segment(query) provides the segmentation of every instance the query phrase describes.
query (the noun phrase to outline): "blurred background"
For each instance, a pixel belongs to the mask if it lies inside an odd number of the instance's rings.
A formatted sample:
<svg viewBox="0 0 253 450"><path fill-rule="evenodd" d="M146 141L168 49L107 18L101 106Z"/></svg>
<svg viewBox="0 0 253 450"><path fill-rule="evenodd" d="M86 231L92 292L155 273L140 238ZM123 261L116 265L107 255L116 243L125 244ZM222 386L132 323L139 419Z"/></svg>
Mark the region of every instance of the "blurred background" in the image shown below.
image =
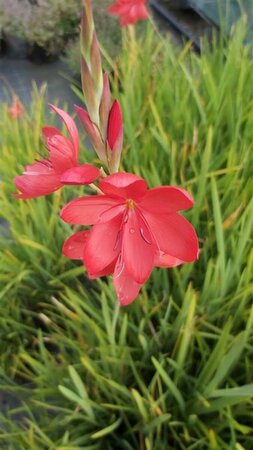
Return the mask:
<svg viewBox="0 0 253 450"><path fill-rule="evenodd" d="M34 79L39 86L45 80L48 86L48 96L52 102L57 98L60 104L65 101L73 103L75 97L69 86L69 81L78 83L79 75L79 34L80 12L80 0L0 0L0 73L1 79L0 100L8 100L10 92L9 87L13 88L23 103L29 102L31 94L31 84ZM110 50L111 56L115 53L120 43L121 33L117 21L105 12L111 2L107 0L95 0L94 5L94 13L99 35L104 47Z"/></svg>
<svg viewBox="0 0 253 450"><path fill-rule="evenodd" d="M73 103L75 96L70 87L70 82L79 84L79 40L80 0L0 0L0 100L9 101L11 86L24 104L30 103L32 79L40 86L43 81L47 82L49 99L53 101L57 98L60 104L65 101ZM191 40L196 50L200 50L200 41L203 36L210 36L213 28L219 29L222 16L227 32L242 13L247 14L249 24L253 18L252 0L243 0L239 2L235 0L149 0L149 7L154 21L160 31L169 33L175 43L180 42L182 36ZM121 44L121 32L117 19L107 14L107 9L112 0L95 0L93 5L99 40L111 57L116 57ZM139 24L140 31L143 24Z"/></svg>

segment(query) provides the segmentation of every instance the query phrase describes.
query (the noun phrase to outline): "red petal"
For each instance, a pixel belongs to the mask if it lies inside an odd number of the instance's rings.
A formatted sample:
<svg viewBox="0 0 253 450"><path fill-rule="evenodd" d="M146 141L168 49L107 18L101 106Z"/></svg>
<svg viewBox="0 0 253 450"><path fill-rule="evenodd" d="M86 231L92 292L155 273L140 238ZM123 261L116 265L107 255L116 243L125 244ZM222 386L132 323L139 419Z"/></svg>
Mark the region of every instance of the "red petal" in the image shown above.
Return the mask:
<svg viewBox="0 0 253 450"><path fill-rule="evenodd" d="M88 272L89 276L97 277L97 275L111 264L117 260L120 249L120 231L122 220L122 215L119 215L108 222L94 225L91 231L85 247L83 260Z"/></svg>
<svg viewBox="0 0 253 450"><path fill-rule="evenodd" d="M147 189L147 185L146 181L139 177L133 174L124 172L118 172L106 177L100 182L99 187L105 194L111 195L115 195L123 197L127 199L128 198L137 199L141 197L146 193Z"/></svg>
<svg viewBox="0 0 253 450"><path fill-rule="evenodd" d="M145 218L160 250L165 253L175 257L185 262L190 262L196 260L198 257L198 241L196 233L192 225L183 217L179 214L175 213L164 215L153 215L143 210L143 215Z"/></svg>
<svg viewBox="0 0 253 450"><path fill-rule="evenodd" d="M78 198L72 201L65 205L61 211L61 218L66 222L74 224L87 225L91 225L97 223L100 219L101 214L113 207L119 205L118 199L114 199L109 196L103 195L96 195L92 196L89 196Z"/></svg>
<svg viewBox="0 0 253 450"><path fill-rule="evenodd" d="M69 169L62 174L60 179L61 183L65 184L76 185L80 184L82 185L89 184L95 181L100 175L100 170L96 167L90 164L86 164L79 166Z"/></svg>
<svg viewBox="0 0 253 450"><path fill-rule="evenodd" d="M101 213L99 219L98 223L104 223L109 221L119 214L123 214L124 213L126 209L126 205L124 204L117 204L117 205L112 207Z"/></svg>
<svg viewBox="0 0 253 450"><path fill-rule="evenodd" d="M75 109L79 117L79 118L82 123L87 134L91 139L95 145L96 147L100 148L103 144L102 140L97 128L91 120L89 115L87 111L84 109L80 107L75 105Z"/></svg>
<svg viewBox="0 0 253 450"><path fill-rule="evenodd" d="M15 177L14 180L16 187L21 193L19 194L14 194L15 198L26 199L33 198L41 196L48 195L60 188L62 185L57 174L53 173L51 174L46 174L24 175Z"/></svg>
<svg viewBox="0 0 253 450"><path fill-rule="evenodd" d="M139 20L144 20L148 18L148 14L147 9L144 3L145 3L145 0L143 2L132 6L129 16L129 19L132 19L132 22L130 23L134 23L138 21Z"/></svg>
<svg viewBox="0 0 253 450"><path fill-rule="evenodd" d="M159 250L155 256L154 266L163 268L170 267L175 267L184 263L185 262L168 254L166 254L160 251Z"/></svg>
<svg viewBox="0 0 253 450"><path fill-rule="evenodd" d="M23 104L21 103L17 97L14 97L13 100L12 106L10 106L7 110L9 114L10 117L14 120L23 115L25 111Z"/></svg>
<svg viewBox="0 0 253 450"><path fill-rule="evenodd" d="M98 156L101 161L107 163L106 147L96 126L91 120L89 115L87 111L80 107L76 106L75 105L75 109L77 113L92 144Z"/></svg>
<svg viewBox="0 0 253 450"><path fill-rule="evenodd" d="M132 278L138 283L143 284L148 278L153 268L155 252L155 246L149 229L140 215L132 209L128 209L128 219L124 226L123 240L122 247L123 257L127 271Z"/></svg>
<svg viewBox="0 0 253 450"><path fill-rule="evenodd" d="M70 168L77 165L77 161L73 153L73 146L72 142L68 140L65 136L59 134L52 137L47 140L47 147L49 151L50 155L50 159L53 167L57 173L61 174Z"/></svg>
<svg viewBox="0 0 253 450"><path fill-rule="evenodd" d="M46 126L42 128L42 132L44 140L45 140L45 144L47 145L47 140L57 135L61 135L62 137L62 134L57 128L49 126Z"/></svg>
<svg viewBox="0 0 253 450"><path fill-rule="evenodd" d="M54 174L55 176L55 172L50 161L46 159L38 161L30 165L25 166L24 175L50 175Z"/></svg>
<svg viewBox="0 0 253 450"><path fill-rule="evenodd" d="M127 306L135 300L138 295L142 285L133 280L132 278L126 270L125 266L122 262L121 256L117 261L113 277L113 281L117 296L121 306Z"/></svg>
<svg viewBox="0 0 253 450"><path fill-rule="evenodd" d="M108 8L108 12L111 14L116 15L120 15L121 13L121 6L116 3L112 5Z"/></svg>
<svg viewBox="0 0 253 450"><path fill-rule="evenodd" d="M193 200L191 196L184 190L180 188L171 186L164 186L151 189L146 193L145 197L142 198L138 204L138 206L154 214L165 214L180 210L185 210L191 208L193 205Z"/></svg>
<svg viewBox="0 0 253 450"><path fill-rule="evenodd" d="M115 267L115 261L112 262L112 263L107 266L102 270L101 271L96 273L97 274L89 274L89 278L92 279L94 279L106 276L113 274Z"/></svg>
<svg viewBox="0 0 253 450"><path fill-rule="evenodd" d="M131 1L127 2L123 2L119 1L112 5L108 10L109 13L116 15L120 17L120 26L124 26L128 24L133 24L137 22L139 20L147 19L148 18L148 14L146 6L145 7L146 2L145 0L137 2L138 3Z"/></svg>
<svg viewBox="0 0 253 450"><path fill-rule="evenodd" d="M75 105L75 110L77 113L87 133L88 134L92 134L94 131L94 127L95 129L93 122L92 122L88 113L85 109Z"/></svg>
<svg viewBox="0 0 253 450"><path fill-rule="evenodd" d="M77 128L74 121L71 117L71 116L61 109L51 104L49 106L59 115L64 122L68 130L70 136L73 143L74 151L74 155L76 159L77 160L79 152L79 137Z"/></svg>
<svg viewBox="0 0 253 450"><path fill-rule="evenodd" d="M120 138L123 132L123 123L122 114L119 102L115 99L111 108L109 115L108 125L107 132L107 138L109 146L112 151L114 150L115 145L119 140L122 141Z"/></svg>
<svg viewBox="0 0 253 450"><path fill-rule="evenodd" d="M78 260L82 260L83 258L84 248L90 232L90 230L86 230L75 233L71 236L64 242L62 250L63 255L71 259Z"/></svg>

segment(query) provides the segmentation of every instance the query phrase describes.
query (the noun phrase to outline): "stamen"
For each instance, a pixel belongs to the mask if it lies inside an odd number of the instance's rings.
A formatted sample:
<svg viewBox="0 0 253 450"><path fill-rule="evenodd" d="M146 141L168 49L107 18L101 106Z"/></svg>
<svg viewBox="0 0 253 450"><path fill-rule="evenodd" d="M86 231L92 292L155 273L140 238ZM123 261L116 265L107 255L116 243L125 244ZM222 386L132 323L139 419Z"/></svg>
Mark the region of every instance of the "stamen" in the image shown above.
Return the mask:
<svg viewBox="0 0 253 450"><path fill-rule="evenodd" d="M139 229L141 236L146 243L150 245L152 244L152 241L151 241L145 236L143 228L141 228Z"/></svg>
<svg viewBox="0 0 253 450"><path fill-rule="evenodd" d="M115 275L114 277L115 279L121 276L122 273L124 268L124 263L121 252L117 261L115 269L115 273L117 273L116 277ZM122 291L122 288L119 290Z"/></svg>
<svg viewBox="0 0 253 450"><path fill-rule="evenodd" d="M131 199L127 199L126 202L127 207L130 209L134 209L136 205L135 206L135 202Z"/></svg>
<svg viewBox="0 0 253 450"><path fill-rule="evenodd" d="M116 238L115 244L113 250L113 251L117 251L116 250L119 244L120 240L120 233L121 235L120 231L119 231Z"/></svg>

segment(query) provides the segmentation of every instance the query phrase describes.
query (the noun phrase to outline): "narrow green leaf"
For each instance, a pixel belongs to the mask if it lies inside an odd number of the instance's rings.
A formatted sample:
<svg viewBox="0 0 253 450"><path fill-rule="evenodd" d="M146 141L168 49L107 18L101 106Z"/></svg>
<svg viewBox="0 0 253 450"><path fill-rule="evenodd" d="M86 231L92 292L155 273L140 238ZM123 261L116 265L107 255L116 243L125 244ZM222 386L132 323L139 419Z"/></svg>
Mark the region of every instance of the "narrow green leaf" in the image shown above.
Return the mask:
<svg viewBox="0 0 253 450"><path fill-rule="evenodd" d="M168 388L170 392L177 402L181 412L185 412L185 403L180 391L179 390L169 376L155 357L152 357L151 359L157 371Z"/></svg>
<svg viewBox="0 0 253 450"><path fill-rule="evenodd" d="M91 435L91 438L94 439L100 439L114 432L120 425L122 421L122 419L121 417L118 419L112 424L107 427L104 428Z"/></svg>

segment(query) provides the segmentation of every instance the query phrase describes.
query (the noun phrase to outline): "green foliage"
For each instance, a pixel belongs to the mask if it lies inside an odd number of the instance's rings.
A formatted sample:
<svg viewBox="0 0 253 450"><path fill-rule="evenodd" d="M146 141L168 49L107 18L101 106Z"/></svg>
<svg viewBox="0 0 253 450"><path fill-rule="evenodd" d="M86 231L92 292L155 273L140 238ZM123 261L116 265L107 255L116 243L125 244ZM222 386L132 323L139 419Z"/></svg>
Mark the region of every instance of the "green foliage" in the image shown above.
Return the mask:
<svg viewBox="0 0 253 450"><path fill-rule="evenodd" d="M125 129L124 169L138 173L146 178L151 186L164 183L181 185L191 192L195 199L195 207L186 214L196 227L202 249L198 262L169 270L155 269L136 302L129 307L120 309L116 302L111 280L88 281L82 274L83 268L60 257L60 245L69 233L69 227L60 222L55 211L66 201L69 188L48 198L22 202L11 198L13 176L21 171L21 165L30 162L40 143L39 130L43 120L43 101L37 97L35 107L27 117L14 122L7 118L6 108L2 108L0 127L2 164L0 168L2 183L1 216L10 223L10 235L2 238L0 264L2 367L1 382L3 390L15 396L18 405L0 417L0 442L10 450L98 450L195 450L247 450L253 447L252 423L253 409L252 359L253 349L252 269L253 265L252 240L253 205L252 197L253 95L253 64L249 48L242 46L243 34L240 28L226 47L222 41L217 41L211 50L205 43L201 58L191 52L189 46L175 51L168 42L159 40L147 24L147 33L136 41L133 35L124 35L122 55L113 68L112 86L123 106Z"/></svg>

